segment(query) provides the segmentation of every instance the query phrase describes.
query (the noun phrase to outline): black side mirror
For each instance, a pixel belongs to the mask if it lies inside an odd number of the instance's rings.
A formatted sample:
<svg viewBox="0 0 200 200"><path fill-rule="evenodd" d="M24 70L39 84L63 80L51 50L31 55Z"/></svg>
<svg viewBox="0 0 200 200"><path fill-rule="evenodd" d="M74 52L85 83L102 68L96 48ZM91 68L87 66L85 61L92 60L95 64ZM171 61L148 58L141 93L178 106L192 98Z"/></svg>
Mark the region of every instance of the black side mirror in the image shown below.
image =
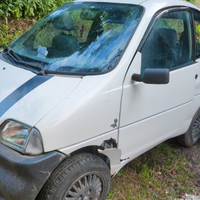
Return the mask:
<svg viewBox="0 0 200 200"><path fill-rule="evenodd" d="M169 73L169 69L160 69L146 68L148 69L144 69L146 70L144 71L142 76L138 74L133 74L132 76L132 80L139 82L142 82L148 84L168 84L169 82L169 77L170 77Z"/></svg>

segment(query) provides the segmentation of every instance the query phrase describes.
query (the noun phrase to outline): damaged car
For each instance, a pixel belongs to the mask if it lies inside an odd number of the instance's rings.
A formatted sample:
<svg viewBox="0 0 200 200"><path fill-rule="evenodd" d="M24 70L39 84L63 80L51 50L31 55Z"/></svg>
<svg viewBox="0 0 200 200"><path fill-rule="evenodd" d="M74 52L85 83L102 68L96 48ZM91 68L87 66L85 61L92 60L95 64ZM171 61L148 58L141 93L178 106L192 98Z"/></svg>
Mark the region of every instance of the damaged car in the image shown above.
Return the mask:
<svg viewBox="0 0 200 200"><path fill-rule="evenodd" d="M86 0L76 0L63 5L40 20L16 40L4 48L0 53L0 185L0 200L105 200L108 193L111 179L126 164L143 153L170 138L177 137L182 145L191 146L197 142L200 136L200 35L197 30L200 22L200 10L195 6L185 1L177 0L166 0L162 1L152 0Z"/></svg>

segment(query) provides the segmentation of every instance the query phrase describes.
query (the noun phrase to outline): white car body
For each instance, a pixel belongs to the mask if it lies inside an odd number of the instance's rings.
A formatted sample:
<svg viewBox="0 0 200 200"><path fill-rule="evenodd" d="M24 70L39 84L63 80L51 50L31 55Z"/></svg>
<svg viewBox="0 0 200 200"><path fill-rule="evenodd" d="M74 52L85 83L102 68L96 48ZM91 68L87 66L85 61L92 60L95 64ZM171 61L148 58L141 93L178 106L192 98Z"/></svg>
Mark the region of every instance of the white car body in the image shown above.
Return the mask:
<svg viewBox="0 0 200 200"><path fill-rule="evenodd" d="M106 155L110 160L111 175L114 175L128 162L162 142L170 138L178 136L186 132L189 127L194 115L200 106L200 59L196 59L196 63L187 68L182 68L170 72L170 82L166 85L150 85L139 82L135 82L131 80L131 76L135 73L140 74L141 66L141 53L137 50L153 17L160 10L181 5L187 7L199 8L189 3L181 0L168 0L164 1L150 0L124 0L123 4L137 4L144 7L145 11L141 21L138 26L121 59L113 70L108 73L92 76L79 76L53 75L50 79L36 87L10 106L0 117L0 124L8 119L12 119L36 128L40 131L43 143L44 151L48 152L56 150L68 155L80 149L92 146L99 147L106 141L112 139L116 140L117 148L99 149L99 153ZM34 73L13 66L0 60L1 71L0 78L1 89L0 90L0 103L15 91L21 86L36 76ZM95 0L95 2L99 2L122 3L119 0ZM85 2L92 2L89 0L85 0ZM20 80L15 78L20 76ZM74 2L82 2L78 0ZM195 79L195 75L199 76ZM183 84L176 84L180 82Z"/></svg>

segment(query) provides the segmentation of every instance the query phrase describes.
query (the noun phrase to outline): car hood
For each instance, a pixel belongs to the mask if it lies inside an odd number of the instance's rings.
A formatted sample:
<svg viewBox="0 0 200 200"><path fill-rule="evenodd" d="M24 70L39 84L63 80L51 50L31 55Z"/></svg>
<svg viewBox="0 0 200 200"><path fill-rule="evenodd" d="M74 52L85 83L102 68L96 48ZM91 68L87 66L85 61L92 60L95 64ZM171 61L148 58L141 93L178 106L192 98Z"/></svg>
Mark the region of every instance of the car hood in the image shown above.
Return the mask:
<svg viewBox="0 0 200 200"><path fill-rule="evenodd" d="M27 70L22 69L11 65L1 60L0 61L0 123L7 119L13 119L24 123L28 125L33 126L47 114L51 110L72 92L81 81L80 77L54 76L49 75L47 76L37 75Z"/></svg>

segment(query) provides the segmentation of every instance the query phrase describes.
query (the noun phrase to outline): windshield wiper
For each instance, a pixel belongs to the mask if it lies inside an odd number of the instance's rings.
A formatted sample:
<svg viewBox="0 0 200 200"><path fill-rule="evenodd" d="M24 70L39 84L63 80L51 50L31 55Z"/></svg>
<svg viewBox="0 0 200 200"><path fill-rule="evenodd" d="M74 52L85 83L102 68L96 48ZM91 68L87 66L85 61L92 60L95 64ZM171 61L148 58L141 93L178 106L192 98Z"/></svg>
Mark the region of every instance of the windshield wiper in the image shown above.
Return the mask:
<svg viewBox="0 0 200 200"><path fill-rule="evenodd" d="M43 73L43 74L47 75L48 74L53 74L68 75L75 75L82 76L91 75L95 75L99 73L100 72L102 72L97 68L93 68L89 69L83 68L76 68L68 66L64 66L59 68L55 71L49 70L44 68ZM65 72L64 70L65 68Z"/></svg>
<svg viewBox="0 0 200 200"><path fill-rule="evenodd" d="M32 62L27 62L23 60L22 59L22 58L9 47L8 46L4 46L4 56L3 54L4 58L5 58L9 61L15 64L17 64L15 63L21 64L27 67L30 67L36 70L43 71L43 68L41 64L34 65ZM8 57L9 55L9 59Z"/></svg>
<svg viewBox="0 0 200 200"><path fill-rule="evenodd" d="M74 72L69 72L55 71L45 69L38 74L40 75L45 75L52 74L65 75L69 75L82 76L86 76L86 74L79 72L81 73L77 72L78 73Z"/></svg>

